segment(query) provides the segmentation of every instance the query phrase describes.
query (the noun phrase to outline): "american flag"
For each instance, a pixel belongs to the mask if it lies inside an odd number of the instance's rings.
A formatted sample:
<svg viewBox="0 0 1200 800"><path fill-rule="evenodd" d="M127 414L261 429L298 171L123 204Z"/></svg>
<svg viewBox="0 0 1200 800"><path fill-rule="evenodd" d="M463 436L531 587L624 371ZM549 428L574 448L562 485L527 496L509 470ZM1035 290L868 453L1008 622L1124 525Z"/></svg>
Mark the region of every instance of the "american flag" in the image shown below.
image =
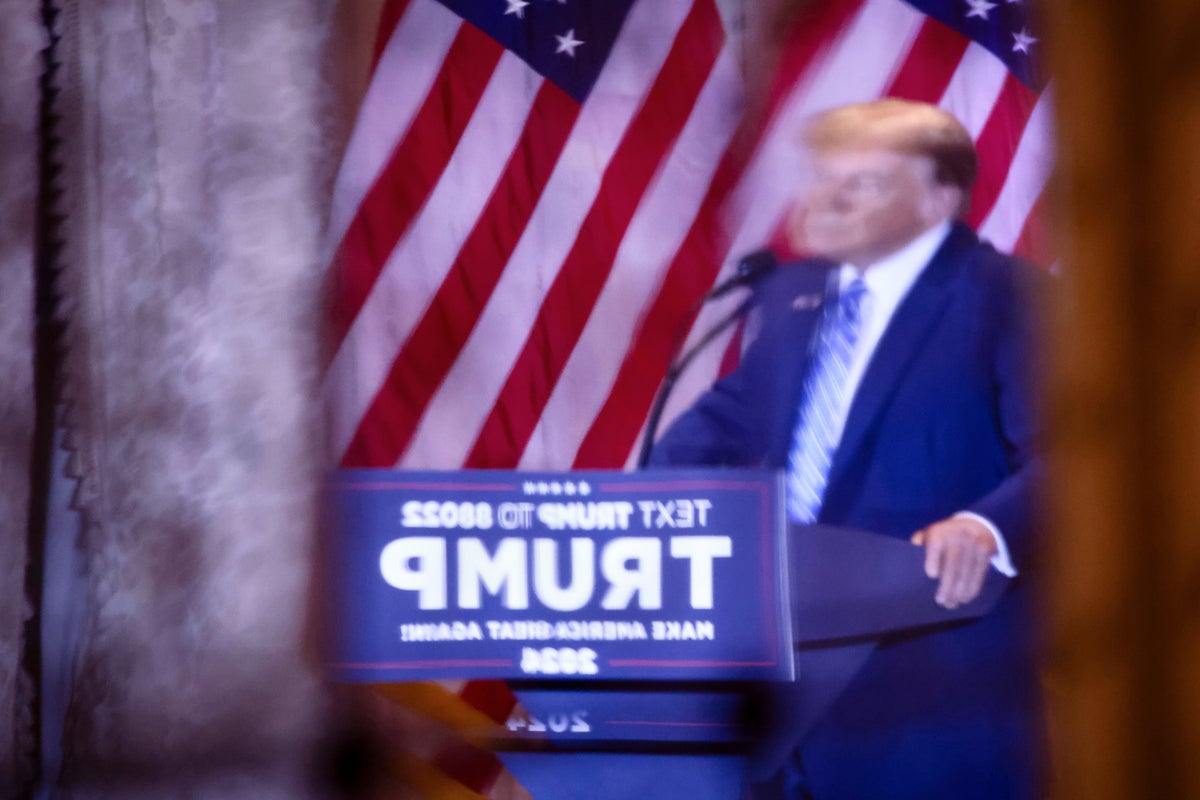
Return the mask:
<svg viewBox="0 0 1200 800"><path fill-rule="evenodd" d="M372 78L334 190L329 236L333 347L324 382L331 462L345 467L569 469L628 466L681 324L694 340L738 302L733 296L687 319L691 306L747 252L776 241L806 176L794 139L803 119L827 107L889 95L935 102L958 116L976 139L982 166L968 221L997 246L1048 264L1053 259L1039 230L1052 154L1049 93L1034 66L1040 45L1022 0L838 0L803 4L786 35L762 114L747 117L736 21L756 9L750 0L386 0ZM718 345L694 362L677 386L665 419L679 412L715 379L728 355ZM509 706L470 683L460 694L502 719ZM485 768L468 781L479 791L496 776Z"/></svg>

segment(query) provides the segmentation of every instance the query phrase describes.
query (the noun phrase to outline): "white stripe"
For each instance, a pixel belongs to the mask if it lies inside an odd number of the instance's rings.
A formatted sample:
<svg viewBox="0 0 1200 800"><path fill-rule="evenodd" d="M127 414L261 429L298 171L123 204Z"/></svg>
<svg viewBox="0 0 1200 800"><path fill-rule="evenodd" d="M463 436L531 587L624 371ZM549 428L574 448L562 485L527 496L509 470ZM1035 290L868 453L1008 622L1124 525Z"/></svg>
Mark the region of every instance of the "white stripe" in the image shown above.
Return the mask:
<svg viewBox="0 0 1200 800"><path fill-rule="evenodd" d="M394 149L403 139L441 69L442 64L461 25L460 18L444 6L432 0L413 0L391 36L380 58L362 103L354 129L343 157L332 195L330 221L326 234L325 263L329 263L366 193L387 164Z"/></svg>
<svg viewBox="0 0 1200 800"><path fill-rule="evenodd" d="M395 356L430 303L471 230L471 224L485 206L522 131L531 106L543 81L517 56L506 52L499 62L456 149L433 192L389 258L331 364L324 383L327 407L331 409L330 445L335 461L344 453L358 425L386 379Z"/></svg>
<svg viewBox="0 0 1200 800"><path fill-rule="evenodd" d="M1052 124L1052 91L1047 87L1038 99L1019 142L1003 187L991 212L979 229L980 236L992 242L1000 251L1010 251L1015 244L1033 207L1047 180L1053 165L1054 154Z"/></svg>
<svg viewBox="0 0 1200 800"><path fill-rule="evenodd" d="M811 488L814 495L819 497L820 489L826 483L826 476L822 471L822 467L827 467L830 463L828 456L828 451L827 447L815 448L814 457L823 458L822 462L812 461L805 461L798 466L808 475L807 485Z"/></svg>
<svg viewBox="0 0 1200 800"><path fill-rule="evenodd" d="M660 171L647 190L617 252L613 268L578 343L568 361L518 466L524 469L568 469L588 429L608 399L639 324L657 296L667 270L690 229L716 169L736 127L741 96L741 78L731 54L725 49L718 57L683 130Z"/></svg>
<svg viewBox="0 0 1200 800"><path fill-rule="evenodd" d="M685 0L635 4L542 195L526 229L471 336L427 410L401 463L408 468L455 467L464 461L529 334L544 294L555 278L576 237L569 235L580 227L598 192L603 174L624 133L664 63L675 35L691 5Z"/></svg>
<svg viewBox="0 0 1200 800"><path fill-rule="evenodd" d="M890 0L867 0L822 63L815 64L809 73L798 80L784 107L776 117L738 186L733 204L736 234L719 281L731 273L737 257L766 243L797 196L808 172L794 140L804 120L819 111L842 104L868 100L879 96L904 60L926 17L908 5ZM717 376L728 336L713 343L682 375L664 413L663 429L695 401ZM698 317L688 339L692 342L739 301L732 296L724 302L711 303Z"/></svg>
<svg viewBox="0 0 1200 800"><path fill-rule="evenodd" d="M832 429L840 403L840 398L836 386L837 378L829 379L830 370L820 374L815 378L811 390L813 398L810 402L811 416L806 420L806 424L827 430ZM815 438L828 438L827 435Z"/></svg>
<svg viewBox="0 0 1200 800"><path fill-rule="evenodd" d="M646 421L643 421L640 427L631 449L625 460L622 468L626 471L635 471L638 467L638 461L641 454L640 451L643 439L645 438L646 428ZM659 428L660 434L663 429Z"/></svg>
<svg viewBox="0 0 1200 800"><path fill-rule="evenodd" d="M1008 72L1003 62L987 49L975 42L971 41L939 102L939 106L959 119L974 140L979 138L1003 88Z"/></svg>

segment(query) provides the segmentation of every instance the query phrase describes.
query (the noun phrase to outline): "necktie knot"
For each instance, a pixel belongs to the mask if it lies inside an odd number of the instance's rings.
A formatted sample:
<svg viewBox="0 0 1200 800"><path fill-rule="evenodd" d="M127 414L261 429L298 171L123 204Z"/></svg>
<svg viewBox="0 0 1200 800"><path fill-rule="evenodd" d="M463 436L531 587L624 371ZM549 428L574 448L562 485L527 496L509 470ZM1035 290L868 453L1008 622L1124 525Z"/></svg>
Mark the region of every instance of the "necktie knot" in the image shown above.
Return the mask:
<svg viewBox="0 0 1200 800"><path fill-rule="evenodd" d="M847 323L857 328L861 323L862 305L869 290L862 276L856 278L843 289L839 297L839 311Z"/></svg>

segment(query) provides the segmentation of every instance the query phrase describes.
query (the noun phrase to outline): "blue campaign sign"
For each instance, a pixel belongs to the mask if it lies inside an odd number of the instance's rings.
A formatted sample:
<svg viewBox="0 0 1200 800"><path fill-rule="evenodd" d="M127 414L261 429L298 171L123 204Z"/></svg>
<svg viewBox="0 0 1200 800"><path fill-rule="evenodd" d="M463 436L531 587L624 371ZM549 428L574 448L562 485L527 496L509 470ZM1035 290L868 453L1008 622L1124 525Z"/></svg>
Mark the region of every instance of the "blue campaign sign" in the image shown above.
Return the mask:
<svg viewBox="0 0 1200 800"><path fill-rule="evenodd" d="M328 545L333 677L353 682L458 678L648 680L790 680L793 668L784 556L785 528L780 477L768 472L672 470L649 473L592 472L536 473L487 471L417 472L348 470L332 473L328 482L331 540Z"/></svg>

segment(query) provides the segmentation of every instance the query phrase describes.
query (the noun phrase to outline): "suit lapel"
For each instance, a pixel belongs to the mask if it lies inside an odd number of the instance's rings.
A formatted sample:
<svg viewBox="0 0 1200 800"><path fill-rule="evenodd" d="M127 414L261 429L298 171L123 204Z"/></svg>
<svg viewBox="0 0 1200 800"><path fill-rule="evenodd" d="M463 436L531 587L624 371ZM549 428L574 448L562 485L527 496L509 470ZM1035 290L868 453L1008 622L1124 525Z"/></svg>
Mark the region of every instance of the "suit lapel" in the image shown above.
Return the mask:
<svg viewBox="0 0 1200 800"><path fill-rule="evenodd" d="M853 459L872 423L886 406L915 354L919 351L947 306L951 296L949 281L959 269L966 254L977 242L973 232L959 223L951 232L895 311L870 361L854 396L839 445L836 450L830 470L829 485L833 485L843 474Z"/></svg>

